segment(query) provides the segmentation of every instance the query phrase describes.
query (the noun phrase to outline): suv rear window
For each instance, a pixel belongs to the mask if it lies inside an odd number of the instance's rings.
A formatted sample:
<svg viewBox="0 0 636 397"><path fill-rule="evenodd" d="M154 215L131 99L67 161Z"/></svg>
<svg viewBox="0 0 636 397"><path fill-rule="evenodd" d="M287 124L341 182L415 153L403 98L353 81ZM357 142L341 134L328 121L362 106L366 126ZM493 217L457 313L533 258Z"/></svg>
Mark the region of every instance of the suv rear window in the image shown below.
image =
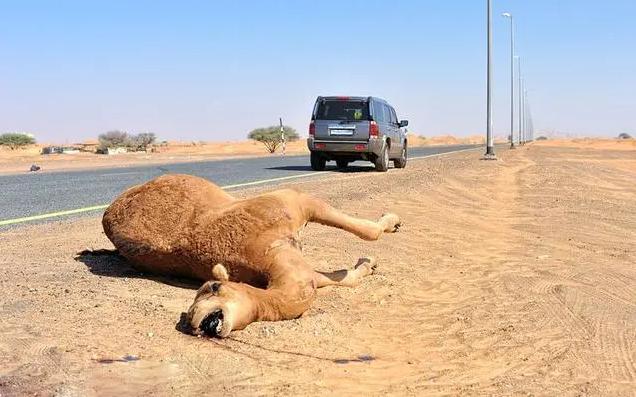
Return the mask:
<svg viewBox="0 0 636 397"><path fill-rule="evenodd" d="M319 103L316 114L316 120L339 120L354 121L369 120L369 106L368 101L331 100L324 100Z"/></svg>

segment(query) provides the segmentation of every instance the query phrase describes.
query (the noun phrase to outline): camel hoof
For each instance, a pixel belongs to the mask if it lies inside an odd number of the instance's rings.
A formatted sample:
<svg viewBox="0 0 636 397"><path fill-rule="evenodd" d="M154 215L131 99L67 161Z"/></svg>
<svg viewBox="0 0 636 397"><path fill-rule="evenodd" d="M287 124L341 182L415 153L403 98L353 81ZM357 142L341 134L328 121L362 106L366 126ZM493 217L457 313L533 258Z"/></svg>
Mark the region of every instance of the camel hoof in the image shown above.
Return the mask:
<svg viewBox="0 0 636 397"><path fill-rule="evenodd" d="M387 221L387 226L385 230L386 233L393 233L397 232L402 225L401 219L400 219L398 215L391 213L387 213L382 216L382 218Z"/></svg>
<svg viewBox="0 0 636 397"><path fill-rule="evenodd" d="M362 257L364 258L359 258L358 262L355 267L356 270L360 267L364 266L368 271L368 275L373 274L374 274L378 266L377 262L374 258L370 257Z"/></svg>

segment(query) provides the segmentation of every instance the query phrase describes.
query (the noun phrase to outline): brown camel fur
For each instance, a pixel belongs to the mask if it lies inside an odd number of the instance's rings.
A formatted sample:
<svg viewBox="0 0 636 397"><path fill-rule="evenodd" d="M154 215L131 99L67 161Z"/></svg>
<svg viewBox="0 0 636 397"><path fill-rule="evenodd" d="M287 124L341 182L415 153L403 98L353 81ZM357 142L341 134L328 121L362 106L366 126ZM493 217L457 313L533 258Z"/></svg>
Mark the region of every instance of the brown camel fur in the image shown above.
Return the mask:
<svg viewBox="0 0 636 397"><path fill-rule="evenodd" d="M185 175L165 175L126 191L109 206L103 217L103 226L106 234L121 254L139 270L160 274L195 278L205 281L188 312L187 319L192 333L226 337L233 330L242 329L254 321L272 321L297 318L308 309L316 295L316 289L330 285L353 286L376 269L374 260L362 257L354 269L331 272L316 272L302 257L299 238L300 231L310 221L348 231L365 240L376 240L385 232L396 232L400 225L398 215L386 214L377 222L354 218L339 212L322 201L296 190L284 189L241 200L235 199L213 183L201 178Z"/></svg>

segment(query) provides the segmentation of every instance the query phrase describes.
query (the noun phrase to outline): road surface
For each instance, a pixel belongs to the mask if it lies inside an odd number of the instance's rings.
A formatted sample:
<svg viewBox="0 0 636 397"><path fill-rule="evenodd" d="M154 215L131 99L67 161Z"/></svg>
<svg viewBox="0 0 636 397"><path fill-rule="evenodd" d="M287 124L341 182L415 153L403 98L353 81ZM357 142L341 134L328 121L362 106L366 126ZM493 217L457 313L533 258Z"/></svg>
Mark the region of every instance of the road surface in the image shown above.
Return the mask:
<svg viewBox="0 0 636 397"><path fill-rule="evenodd" d="M278 156L183 163L112 168L105 168L77 171L42 173L34 173L0 176L0 230L10 226L33 222L40 222L89 214L96 215L101 213L106 205L129 187L139 184L166 173L181 173L199 176L213 181L217 184L230 189L255 184L270 184L286 180L321 175L328 176L330 171L337 172L334 166L324 172L313 172L309 166L309 156ZM477 148L484 145L453 145L415 148L410 149L409 157L413 159L439 154ZM347 172L357 172L369 170L372 166L369 162L355 162Z"/></svg>

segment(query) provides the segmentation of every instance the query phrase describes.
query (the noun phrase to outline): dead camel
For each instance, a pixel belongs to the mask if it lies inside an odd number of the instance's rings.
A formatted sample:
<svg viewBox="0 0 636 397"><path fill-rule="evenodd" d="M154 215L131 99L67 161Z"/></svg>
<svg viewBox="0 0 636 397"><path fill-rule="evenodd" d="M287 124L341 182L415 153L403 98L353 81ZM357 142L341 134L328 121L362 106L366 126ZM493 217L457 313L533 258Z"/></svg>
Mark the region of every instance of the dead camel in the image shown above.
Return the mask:
<svg viewBox="0 0 636 397"><path fill-rule="evenodd" d="M103 222L105 233L122 255L141 271L205 280L188 312L187 319L192 333L223 337L256 321L273 321L297 318L309 308L316 295L316 289L329 285L354 286L365 276L372 274L376 266L374 260L362 257L354 269L331 272L317 272L302 258L299 234L308 221L342 229L366 240L377 240L382 233L396 232L401 223L398 215L386 214L377 222L355 218L339 212L324 202L294 189L279 190L243 200L235 199L213 183L201 178L185 175L165 175L126 191L113 202L105 212Z"/></svg>

